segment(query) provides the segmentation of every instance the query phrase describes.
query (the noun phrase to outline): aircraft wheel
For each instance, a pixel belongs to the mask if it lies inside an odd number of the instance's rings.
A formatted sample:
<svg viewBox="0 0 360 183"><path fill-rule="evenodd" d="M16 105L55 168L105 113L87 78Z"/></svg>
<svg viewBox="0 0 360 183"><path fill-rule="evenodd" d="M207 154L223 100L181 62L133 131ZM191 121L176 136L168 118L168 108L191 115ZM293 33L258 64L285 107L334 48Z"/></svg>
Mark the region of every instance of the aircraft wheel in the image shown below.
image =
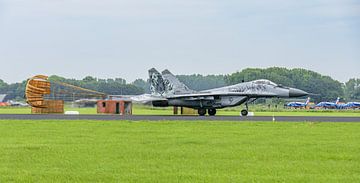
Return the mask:
<svg viewBox="0 0 360 183"><path fill-rule="evenodd" d="M198 112L199 116L205 116L206 114L206 109L198 109Z"/></svg>
<svg viewBox="0 0 360 183"><path fill-rule="evenodd" d="M248 111L245 109L241 111L241 115L243 116L247 116L248 115Z"/></svg>
<svg viewBox="0 0 360 183"><path fill-rule="evenodd" d="M215 116L216 114L216 109L208 109L208 114L211 116Z"/></svg>

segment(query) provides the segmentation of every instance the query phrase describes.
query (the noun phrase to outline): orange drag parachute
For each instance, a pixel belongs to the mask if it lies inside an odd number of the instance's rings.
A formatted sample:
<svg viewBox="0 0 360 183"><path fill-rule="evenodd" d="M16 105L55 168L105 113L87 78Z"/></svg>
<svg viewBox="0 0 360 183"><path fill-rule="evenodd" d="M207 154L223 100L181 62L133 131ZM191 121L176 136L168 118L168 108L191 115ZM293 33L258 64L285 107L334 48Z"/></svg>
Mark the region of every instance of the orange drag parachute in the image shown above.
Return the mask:
<svg viewBox="0 0 360 183"><path fill-rule="evenodd" d="M25 93L26 101L30 106L38 108L46 108L47 106L44 101L44 95L49 95L51 92L51 84L48 80L48 76L41 75L37 75L29 79L27 82Z"/></svg>
<svg viewBox="0 0 360 183"><path fill-rule="evenodd" d="M26 102L31 106L35 108L49 108L51 103L56 102L56 100L65 100L69 101L69 99L82 98L106 98L107 94L88 89L83 88L62 82L54 81L50 81L48 76L42 75L36 75L28 80L26 85L25 94Z"/></svg>

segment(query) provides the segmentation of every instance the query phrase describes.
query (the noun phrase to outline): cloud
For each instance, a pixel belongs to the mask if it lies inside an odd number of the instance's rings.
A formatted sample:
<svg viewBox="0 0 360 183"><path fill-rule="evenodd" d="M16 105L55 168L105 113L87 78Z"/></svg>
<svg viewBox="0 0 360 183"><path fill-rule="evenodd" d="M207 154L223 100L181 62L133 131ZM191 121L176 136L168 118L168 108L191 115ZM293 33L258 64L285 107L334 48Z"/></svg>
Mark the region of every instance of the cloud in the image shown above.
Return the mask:
<svg viewBox="0 0 360 183"><path fill-rule="evenodd" d="M22 16L39 17L44 16L73 17L122 18L126 19L131 18L135 19L138 18L146 19L157 18L177 17L204 16L208 16L216 13L216 1L192 0L175 1L163 0L152 1L148 0L138 0L134 1L124 0L104 0L100 1L96 0L6 0L7 8L11 9L11 13L13 17Z"/></svg>
<svg viewBox="0 0 360 183"><path fill-rule="evenodd" d="M307 13L311 16L313 16L327 18L343 19L348 18L359 18L360 16L360 2L356 2L344 0L340 1L335 0L327 2L323 1L319 1L322 3L315 4L315 6L307 8L309 9L304 11Z"/></svg>
<svg viewBox="0 0 360 183"><path fill-rule="evenodd" d="M357 73L356 67L360 67L359 62L360 55L355 51L360 48L358 18L359 2L349 0L250 0L141 0L0 0L0 61L6 60L7 68L17 68L20 63L25 68L18 68L19 72L26 76L30 72L58 73L73 77L81 77L91 73L101 77L115 76L124 77L129 80L146 75L147 67L168 67L178 73L226 73L248 67L284 66L293 67L303 67L337 74L337 77L348 77ZM6 77L10 80L18 80L19 74L0 72L0 78ZM352 71L345 74L337 70L341 67L348 68ZM105 73L98 70L105 65L110 66ZM330 64L325 69L323 66L325 61ZM69 68L65 70L61 69L62 65ZM119 69L125 66L129 69L123 70Z"/></svg>

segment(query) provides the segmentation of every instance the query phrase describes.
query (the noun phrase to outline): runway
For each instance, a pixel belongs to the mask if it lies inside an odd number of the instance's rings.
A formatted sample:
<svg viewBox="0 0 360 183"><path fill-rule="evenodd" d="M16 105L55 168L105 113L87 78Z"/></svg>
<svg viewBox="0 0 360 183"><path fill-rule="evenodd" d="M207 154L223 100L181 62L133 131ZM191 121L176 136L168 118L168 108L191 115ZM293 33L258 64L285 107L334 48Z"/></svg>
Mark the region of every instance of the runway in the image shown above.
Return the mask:
<svg viewBox="0 0 360 183"><path fill-rule="evenodd" d="M27 114L0 114L0 120L92 120L115 121L117 120L122 121L184 121L224 121L239 122L256 121L273 122L274 120L277 122L360 122L360 117L320 117L298 116L278 116L274 117L270 116L256 116L252 117L230 116L217 116L213 117L207 116L203 117L197 116L166 116L144 115L123 116L117 115L55 115L51 114L49 115Z"/></svg>

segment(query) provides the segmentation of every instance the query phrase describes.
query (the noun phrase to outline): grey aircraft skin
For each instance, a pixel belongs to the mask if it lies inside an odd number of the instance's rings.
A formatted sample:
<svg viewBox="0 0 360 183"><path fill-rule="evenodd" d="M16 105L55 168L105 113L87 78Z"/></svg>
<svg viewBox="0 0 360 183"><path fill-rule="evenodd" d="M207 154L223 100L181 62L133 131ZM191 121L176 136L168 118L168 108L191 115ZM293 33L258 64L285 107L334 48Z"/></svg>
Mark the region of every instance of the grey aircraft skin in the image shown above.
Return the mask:
<svg viewBox="0 0 360 183"><path fill-rule="evenodd" d="M135 101L146 103L151 102L154 107L166 107L171 106L192 108L197 109L200 116L204 116L207 112L211 116L216 115L216 109L220 109L228 107L232 107L241 105L245 103L245 109L240 112L245 117L248 113L248 103L254 101L259 98L282 98L301 97L309 95L307 92L294 88L287 87L280 85L278 85L268 80L263 79L249 82L245 82L234 85L202 91L195 91L190 89L176 78L170 71L166 70L161 74L154 68L149 70L149 78L151 94L147 94L131 98Z"/></svg>

